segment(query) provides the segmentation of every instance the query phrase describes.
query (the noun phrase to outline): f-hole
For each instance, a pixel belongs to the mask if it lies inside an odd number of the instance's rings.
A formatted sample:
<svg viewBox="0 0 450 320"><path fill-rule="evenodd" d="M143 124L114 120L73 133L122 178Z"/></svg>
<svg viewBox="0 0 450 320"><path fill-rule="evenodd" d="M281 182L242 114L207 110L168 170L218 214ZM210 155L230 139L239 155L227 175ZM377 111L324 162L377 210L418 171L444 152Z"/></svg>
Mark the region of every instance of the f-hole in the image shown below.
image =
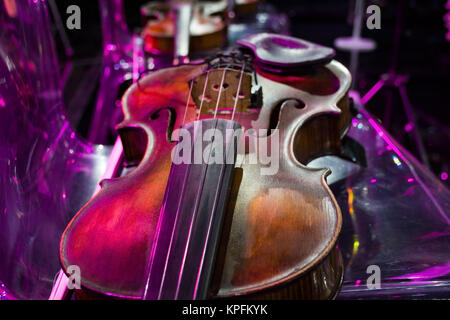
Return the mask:
<svg viewBox="0 0 450 320"><path fill-rule="evenodd" d="M166 110L168 111L169 115L167 128L166 133L166 138L168 142L175 142L171 139L175 124L177 115L175 109L171 107L164 107L157 110L150 115L150 120L155 120L159 118L160 114L161 111Z"/></svg>
<svg viewBox="0 0 450 320"><path fill-rule="evenodd" d="M280 114L281 110L281 106L287 101L293 99L287 99L279 102L273 109L270 115L269 124L269 132L273 132L270 130L273 130L277 128L279 121ZM298 103L295 107L299 109L302 109L306 107L305 103L298 99L294 99Z"/></svg>

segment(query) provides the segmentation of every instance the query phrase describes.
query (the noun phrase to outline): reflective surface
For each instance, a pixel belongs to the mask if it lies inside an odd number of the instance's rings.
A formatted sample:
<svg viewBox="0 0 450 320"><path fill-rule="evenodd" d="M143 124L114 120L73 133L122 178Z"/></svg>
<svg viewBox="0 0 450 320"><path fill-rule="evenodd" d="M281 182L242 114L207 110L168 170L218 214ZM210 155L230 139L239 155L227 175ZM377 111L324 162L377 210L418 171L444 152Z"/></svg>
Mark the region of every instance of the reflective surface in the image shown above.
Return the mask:
<svg viewBox="0 0 450 320"><path fill-rule="evenodd" d="M328 180L342 210L343 216L343 226L338 243L344 257L345 267L344 284L338 299L397 298L450 298L450 225L450 192L426 169L392 139L375 118L360 109L360 113L352 122L352 126L348 134L365 147L367 163L366 168L335 157L326 157L315 160L308 165L315 167L329 166L333 172ZM375 284L375 279L368 278L376 273L369 266L379 267L380 275L380 288L369 289L368 285Z"/></svg>
<svg viewBox="0 0 450 320"><path fill-rule="evenodd" d="M91 196L101 175L105 169L109 148L98 145L91 145L79 140L66 119L62 102L58 68L45 1L0 2L0 279L6 287L0 286L0 294L3 298L38 299L48 299L54 277L59 270L58 247L61 234L71 217ZM3 7L5 3L16 4L10 8Z"/></svg>
<svg viewBox="0 0 450 320"><path fill-rule="evenodd" d="M284 35L288 35L290 27L289 20L285 13L278 12L271 4L263 3L259 3L258 8L258 12L254 15L243 17L236 17L229 26L228 35L230 45L234 45L236 41L252 34L264 32L270 32Z"/></svg>

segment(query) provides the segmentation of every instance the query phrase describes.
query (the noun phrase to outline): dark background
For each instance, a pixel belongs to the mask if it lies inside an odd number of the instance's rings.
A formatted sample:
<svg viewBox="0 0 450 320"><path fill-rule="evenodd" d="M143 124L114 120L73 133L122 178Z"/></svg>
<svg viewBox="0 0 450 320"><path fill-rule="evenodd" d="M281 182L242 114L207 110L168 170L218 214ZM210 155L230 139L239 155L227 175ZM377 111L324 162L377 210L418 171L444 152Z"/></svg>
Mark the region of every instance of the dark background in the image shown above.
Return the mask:
<svg viewBox="0 0 450 320"><path fill-rule="evenodd" d="M401 32L398 71L409 76L407 87L410 100L413 106L432 171L440 178L443 172L449 173L450 150L449 152L450 134L449 111L450 105L450 43L445 40L446 30L443 19L446 12L445 7L446 0L405 0L404 17L404 27ZM267 1L272 4L281 12L285 12L290 19L291 35L332 47L336 37L351 36L354 0L320 0L316 1L288 0ZM74 108L74 88L83 74L92 73L92 81L98 80L101 63L101 48L102 40L98 5L96 1L66 0L57 0L57 6L63 21L68 16L65 11L68 5L75 4L81 7L81 30L68 30L67 32L74 54L72 58L73 68L65 88L64 96L68 109ZM366 5L377 4L381 9L381 30L370 30L363 28L362 36L376 40L377 50L359 55L358 81L355 88L363 95L374 85L381 75L389 70L393 53L393 40L396 20L399 13L398 0L366 1ZM414 155L419 156L413 140L404 130L406 120L398 92L392 89L385 89L365 106L380 119L384 118L386 102L390 95L392 99L392 116L391 123L387 125L389 131ZM128 25L132 31L140 27L139 6L147 1L124 1ZM73 124L83 136L86 132L85 124L89 122L89 113L85 113L79 122ZM349 53L337 50L336 59L349 66ZM57 43L62 63L68 59L65 55L61 41L57 36ZM87 109L92 108L95 98L95 90L89 93L92 98L87 103ZM450 179L443 181L448 185Z"/></svg>

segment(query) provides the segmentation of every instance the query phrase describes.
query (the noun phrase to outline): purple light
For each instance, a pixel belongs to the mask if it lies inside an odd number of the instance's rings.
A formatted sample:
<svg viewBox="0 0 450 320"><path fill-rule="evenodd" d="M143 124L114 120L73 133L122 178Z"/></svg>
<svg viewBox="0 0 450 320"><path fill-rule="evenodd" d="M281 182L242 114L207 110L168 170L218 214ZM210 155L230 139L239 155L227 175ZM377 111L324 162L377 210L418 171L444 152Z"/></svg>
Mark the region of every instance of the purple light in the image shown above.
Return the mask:
<svg viewBox="0 0 450 320"><path fill-rule="evenodd" d="M448 173L446 172L442 172L441 175L441 180L446 181L448 178Z"/></svg>
<svg viewBox="0 0 450 320"><path fill-rule="evenodd" d="M414 180L413 178L412 178L410 178L406 180L410 183L415 181Z"/></svg>
<svg viewBox="0 0 450 320"><path fill-rule="evenodd" d="M372 183L376 183L377 180L375 179L371 179L370 182Z"/></svg>

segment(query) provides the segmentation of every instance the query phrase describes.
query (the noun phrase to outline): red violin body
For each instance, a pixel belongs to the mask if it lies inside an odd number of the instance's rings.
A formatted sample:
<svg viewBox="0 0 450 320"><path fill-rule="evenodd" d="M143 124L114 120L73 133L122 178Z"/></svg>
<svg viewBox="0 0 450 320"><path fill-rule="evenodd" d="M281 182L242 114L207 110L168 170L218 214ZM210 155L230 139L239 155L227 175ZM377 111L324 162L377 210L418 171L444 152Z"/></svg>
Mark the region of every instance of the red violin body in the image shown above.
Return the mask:
<svg viewBox="0 0 450 320"><path fill-rule="evenodd" d="M269 54L255 50L249 55L219 57L196 65L184 65L156 71L142 78L128 89L123 98L124 121L117 127L123 143L126 163L138 166L124 177L103 181L101 191L80 210L70 223L62 236L60 251L63 270L74 264L80 267L83 291L102 296L132 299L180 299L227 298L231 297L323 299L334 298L342 279L342 261L335 246L341 225L340 209L326 183L327 169L312 169L306 166L309 160L323 154L337 153L349 122L347 93L351 81L347 68L326 56L307 59L307 53L320 53L319 49L301 41L303 58L291 63L292 68L284 68L275 60L272 69L268 67ZM201 125L224 133L226 128L240 128L244 134L250 130L267 130L267 134L246 135L257 146L268 145L273 163L251 162L259 154L252 148L237 148L232 164L174 164L173 153L182 140L179 128L194 132ZM257 41L273 41L273 45L278 45L287 39L267 35ZM256 40L250 38L247 48Z"/></svg>

